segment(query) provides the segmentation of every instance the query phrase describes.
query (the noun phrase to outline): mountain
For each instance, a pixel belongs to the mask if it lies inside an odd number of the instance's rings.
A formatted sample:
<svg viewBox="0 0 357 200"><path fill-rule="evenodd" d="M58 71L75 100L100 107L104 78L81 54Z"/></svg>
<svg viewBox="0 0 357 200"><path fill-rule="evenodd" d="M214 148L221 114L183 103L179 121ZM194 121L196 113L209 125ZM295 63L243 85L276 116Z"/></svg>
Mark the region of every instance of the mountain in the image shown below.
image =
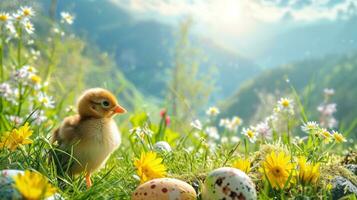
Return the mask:
<svg viewBox="0 0 357 200"><path fill-rule="evenodd" d="M316 108L323 100L323 88L335 88L335 94L332 99L337 105L337 109L336 118L345 124L351 124L355 119L355 114L357 111L356 101L357 95L357 91L355 88L357 84L357 52L353 52L342 56L327 56L320 59L311 59L282 66L272 69L266 71L254 79L247 82L240 88L238 92L223 103L222 116L227 116L238 115L250 122L262 101L258 94L264 94L263 99L267 99L270 94L274 95L279 94L276 98L292 93L290 83L302 97L302 102L310 120L318 120ZM289 84L285 81L289 78ZM273 110L270 106L268 109Z"/></svg>
<svg viewBox="0 0 357 200"><path fill-rule="evenodd" d="M58 1L57 16L59 16L59 12L64 10L75 13L76 19L74 25L75 32L82 36L86 36L88 40L96 44L103 50L109 52L115 59L118 65L118 69L122 71L129 80L146 95L153 95L158 97L162 97L165 90L168 71L172 66L173 54L176 39L174 34L178 31L178 27L166 24L153 20L137 20L128 12L116 6L109 1L99 0L79 0L75 1L69 0ZM202 50L202 54L207 58L202 64L202 73L206 73L211 66L215 66L218 69L213 81L217 83L218 90L214 98L221 99L232 94L241 83L260 71L260 67L251 60L242 56L235 52L230 51L210 40L206 40L193 35L192 40L193 45ZM49 5L47 2L44 9L48 9Z"/></svg>

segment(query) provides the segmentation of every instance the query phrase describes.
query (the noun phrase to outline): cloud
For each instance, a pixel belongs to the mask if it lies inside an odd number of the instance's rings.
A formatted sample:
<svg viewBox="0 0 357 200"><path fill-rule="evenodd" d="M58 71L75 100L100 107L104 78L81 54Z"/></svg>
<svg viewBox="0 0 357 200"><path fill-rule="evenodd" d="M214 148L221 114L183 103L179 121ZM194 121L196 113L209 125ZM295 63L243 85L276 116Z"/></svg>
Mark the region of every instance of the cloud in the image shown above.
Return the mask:
<svg viewBox="0 0 357 200"><path fill-rule="evenodd" d="M189 15L200 21L216 21L217 18L225 23L234 23L234 21L252 19L264 22L276 22L285 18L288 13L292 20L299 21L333 20L350 17L356 15L357 11L357 0L292 0L179 0L181 1L173 0L109 0L114 4L135 13L139 16L156 18L164 20L168 17L177 17Z"/></svg>

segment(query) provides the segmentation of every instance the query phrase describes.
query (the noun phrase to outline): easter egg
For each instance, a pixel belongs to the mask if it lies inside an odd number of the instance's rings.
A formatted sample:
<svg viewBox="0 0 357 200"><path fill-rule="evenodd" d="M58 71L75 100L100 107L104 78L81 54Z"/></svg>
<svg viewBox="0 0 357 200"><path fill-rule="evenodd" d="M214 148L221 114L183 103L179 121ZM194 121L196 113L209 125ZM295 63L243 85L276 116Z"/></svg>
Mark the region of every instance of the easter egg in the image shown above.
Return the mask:
<svg viewBox="0 0 357 200"><path fill-rule="evenodd" d="M132 194L132 200L195 200L197 195L193 187L187 183L177 179L169 178L161 178L157 179L153 179L139 186Z"/></svg>
<svg viewBox="0 0 357 200"><path fill-rule="evenodd" d="M6 199L4 200L10 199L8 200L17 199L22 199L22 197L20 193L13 187L14 182L13 177L17 175L18 174L22 174L25 172L18 170L12 170L8 169L10 170L1 170L0 173L0 195L1 199Z"/></svg>
<svg viewBox="0 0 357 200"><path fill-rule="evenodd" d="M215 200L220 199L231 200L238 199L253 200L257 199L256 191L254 183L251 180L245 173L238 169L226 167L216 169L208 174L205 181L203 186L202 197L203 200Z"/></svg>
<svg viewBox="0 0 357 200"><path fill-rule="evenodd" d="M5 170L1 170L0 173L0 199L3 200L21 200L23 199L22 196L14 186L14 177L19 174L24 174L24 171L20 170L7 169ZM63 198L57 193L45 199L48 200L54 200L54 199L58 200L62 200Z"/></svg>
<svg viewBox="0 0 357 200"><path fill-rule="evenodd" d="M160 141L154 144L154 148L156 151L171 152L171 147L167 142L163 141Z"/></svg>

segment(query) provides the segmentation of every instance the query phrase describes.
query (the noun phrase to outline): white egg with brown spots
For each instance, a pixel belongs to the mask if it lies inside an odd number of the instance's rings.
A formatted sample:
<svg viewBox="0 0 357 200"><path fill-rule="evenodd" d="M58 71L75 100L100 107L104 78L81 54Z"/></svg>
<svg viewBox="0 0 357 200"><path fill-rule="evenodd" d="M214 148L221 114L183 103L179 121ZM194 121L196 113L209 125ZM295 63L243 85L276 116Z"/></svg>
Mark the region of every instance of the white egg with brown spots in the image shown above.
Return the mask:
<svg viewBox="0 0 357 200"><path fill-rule="evenodd" d="M132 194L132 200L196 200L197 195L193 187L187 183L183 181L177 179L169 178L160 178L158 179L154 179L147 182L139 186Z"/></svg>
<svg viewBox="0 0 357 200"><path fill-rule="evenodd" d="M247 174L238 169L226 167L216 169L209 173L204 183L202 193L202 200L216 200L220 199L231 200L253 200L257 199L256 191L254 183L250 179Z"/></svg>

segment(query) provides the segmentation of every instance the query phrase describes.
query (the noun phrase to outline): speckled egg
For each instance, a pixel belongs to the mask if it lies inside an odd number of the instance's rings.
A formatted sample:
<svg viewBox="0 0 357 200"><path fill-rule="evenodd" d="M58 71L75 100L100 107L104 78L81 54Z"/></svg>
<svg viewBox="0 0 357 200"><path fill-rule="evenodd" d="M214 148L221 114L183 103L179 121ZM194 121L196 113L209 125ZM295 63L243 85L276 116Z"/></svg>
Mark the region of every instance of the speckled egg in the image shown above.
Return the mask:
<svg viewBox="0 0 357 200"><path fill-rule="evenodd" d="M21 195L13 186L14 182L13 177L17 175L18 174L22 174L25 172L18 170L1 170L0 173L0 195L1 199L10 199L8 200L17 199L22 199Z"/></svg>
<svg viewBox="0 0 357 200"><path fill-rule="evenodd" d="M20 170L6 169L0 171L0 199L3 200L21 200L23 199L21 195L14 187L14 177L19 174L24 174L24 171ZM59 194L55 194L52 196L45 199L48 200L54 200L54 199L58 200L62 200L63 199Z"/></svg>
<svg viewBox="0 0 357 200"><path fill-rule="evenodd" d="M160 141L154 144L154 149L155 151L170 152L172 151L171 147L167 142L163 141Z"/></svg>
<svg viewBox="0 0 357 200"><path fill-rule="evenodd" d="M138 187L132 194L132 200L195 200L197 195L193 187L187 183L177 179L169 178L161 178L157 179L154 179L143 184Z"/></svg>
<svg viewBox="0 0 357 200"><path fill-rule="evenodd" d="M216 200L220 199L231 200L253 200L257 199L256 191L254 183L251 180L245 173L238 169L226 167L216 169L208 174L208 175L203 186L202 195L202 200Z"/></svg>

